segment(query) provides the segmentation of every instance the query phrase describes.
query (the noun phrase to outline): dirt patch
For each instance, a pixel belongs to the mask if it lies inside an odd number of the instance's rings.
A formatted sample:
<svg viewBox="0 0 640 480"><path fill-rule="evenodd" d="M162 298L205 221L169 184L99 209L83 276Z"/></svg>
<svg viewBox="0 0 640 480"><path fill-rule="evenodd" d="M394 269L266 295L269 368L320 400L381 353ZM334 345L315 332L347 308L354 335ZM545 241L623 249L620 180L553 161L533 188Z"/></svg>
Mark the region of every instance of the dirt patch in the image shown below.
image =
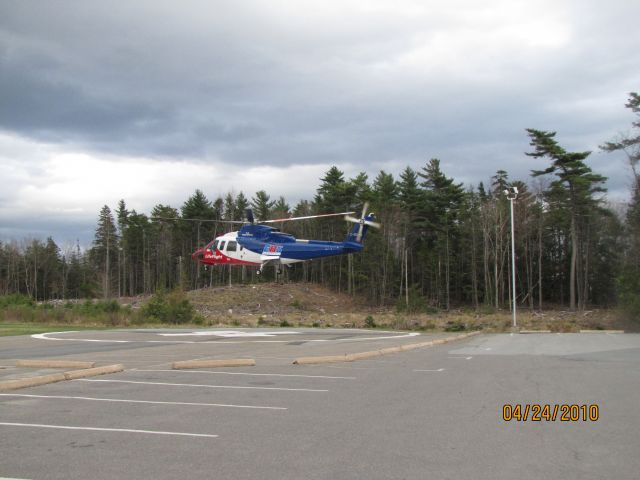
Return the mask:
<svg viewBox="0 0 640 480"><path fill-rule="evenodd" d="M499 310L489 313L477 312L471 309L461 309L435 313L402 313L391 307L385 308L367 306L362 299L342 293L337 293L315 284L299 283L282 284L267 283L208 288L188 292L188 298L200 315L204 317L206 325L221 325L249 327L259 326L373 328L460 332L480 329L489 332L505 332L511 330L512 316L508 310ZM632 325L627 322L614 310L591 310L583 312L572 312L561 309L551 309L540 312L524 310L518 312L518 328L534 330L550 330L554 332L577 332L582 329L600 330L613 329L633 330Z"/></svg>

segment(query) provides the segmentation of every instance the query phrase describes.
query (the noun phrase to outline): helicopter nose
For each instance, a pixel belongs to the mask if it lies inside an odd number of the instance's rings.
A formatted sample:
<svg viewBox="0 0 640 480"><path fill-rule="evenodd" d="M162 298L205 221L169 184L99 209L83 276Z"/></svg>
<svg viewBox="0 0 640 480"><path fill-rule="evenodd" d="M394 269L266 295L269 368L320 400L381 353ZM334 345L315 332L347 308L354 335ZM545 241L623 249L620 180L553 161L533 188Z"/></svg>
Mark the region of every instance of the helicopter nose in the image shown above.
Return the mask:
<svg viewBox="0 0 640 480"><path fill-rule="evenodd" d="M195 260L201 260L204 256L204 249L199 249L192 254L192 259Z"/></svg>

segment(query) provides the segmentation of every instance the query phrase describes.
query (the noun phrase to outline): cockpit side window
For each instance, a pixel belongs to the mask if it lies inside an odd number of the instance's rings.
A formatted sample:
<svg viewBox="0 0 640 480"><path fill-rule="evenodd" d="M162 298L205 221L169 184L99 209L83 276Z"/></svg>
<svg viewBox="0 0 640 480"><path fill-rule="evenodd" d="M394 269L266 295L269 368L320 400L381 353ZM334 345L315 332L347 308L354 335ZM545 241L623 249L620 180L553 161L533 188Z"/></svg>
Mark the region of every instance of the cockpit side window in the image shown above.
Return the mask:
<svg viewBox="0 0 640 480"><path fill-rule="evenodd" d="M225 250L225 241L220 241L218 248L221 251Z"/></svg>
<svg viewBox="0 0 640 480"><path fill-rule="evenodd" d="M237 247L237 245L235 241L229 241L227 245L227 251L230 252L235 252Z"/></svg>

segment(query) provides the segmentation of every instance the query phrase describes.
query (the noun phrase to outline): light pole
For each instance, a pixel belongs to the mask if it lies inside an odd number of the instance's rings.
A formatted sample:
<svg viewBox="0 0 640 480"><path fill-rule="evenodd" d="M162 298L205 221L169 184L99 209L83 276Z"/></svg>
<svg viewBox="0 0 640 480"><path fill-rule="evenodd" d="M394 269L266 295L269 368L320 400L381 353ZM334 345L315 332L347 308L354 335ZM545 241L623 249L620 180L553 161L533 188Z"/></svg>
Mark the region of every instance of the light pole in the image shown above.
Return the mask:
<svg viewBox="0 0 640 480"><path fill-rule="evenodd" d="M511 245L512 267L512 304L513 322L513 326L515 329L517 325L516 320L516 285L515 252L514 220L514 201L516 200L518 193L517 187L513 186L504 190L504 194L506 195L510 202L511 228Z"/></svg>

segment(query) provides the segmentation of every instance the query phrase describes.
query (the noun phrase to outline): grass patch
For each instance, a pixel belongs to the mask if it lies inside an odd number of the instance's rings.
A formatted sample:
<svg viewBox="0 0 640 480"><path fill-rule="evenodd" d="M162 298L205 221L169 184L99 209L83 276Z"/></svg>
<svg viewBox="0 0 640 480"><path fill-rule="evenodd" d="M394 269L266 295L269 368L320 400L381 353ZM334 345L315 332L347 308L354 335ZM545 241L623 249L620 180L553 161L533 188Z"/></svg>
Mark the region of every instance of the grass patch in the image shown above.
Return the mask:
<svg viewBox="0 0 640 480"><path fill-rule="evenodd" d="M25 323L0 323L0 336L32 335L33 334L55 332L60 331L65 328L75 330L94 330L101 329L100 327L80 326L75 325L57 324Z"/></svg>

